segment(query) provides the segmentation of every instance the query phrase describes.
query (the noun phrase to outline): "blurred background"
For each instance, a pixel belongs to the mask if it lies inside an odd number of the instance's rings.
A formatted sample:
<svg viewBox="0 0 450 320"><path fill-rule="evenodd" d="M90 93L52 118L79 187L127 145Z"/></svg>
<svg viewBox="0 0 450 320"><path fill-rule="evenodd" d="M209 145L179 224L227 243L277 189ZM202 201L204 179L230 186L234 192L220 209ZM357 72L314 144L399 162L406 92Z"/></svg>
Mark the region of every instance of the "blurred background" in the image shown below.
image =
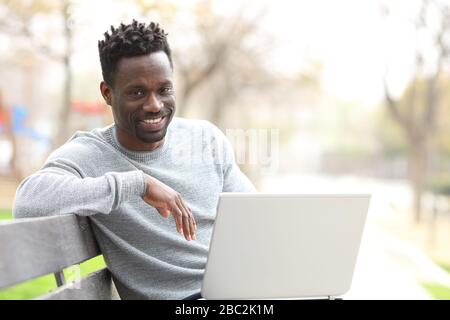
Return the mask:
<svg viewBox="0 0 450 320"><path fill-rule="evenodd" d="M99 92L101 72L96 43L111 26L134 19L159 22L168 33L174 57L178 117L210 120L224 131L235 129L265 134L271 148L264 148L264 142L258 141L267 161L240 161L240 166L261 192L346 193L371 193L372 200L352 286L346 299L450 299L450 1L378 0L307 1L279 0L275 1L177 0L0 0L0 220L11 220L11 207L18 183L41 166L50 152L65 142L76 130L89 130L111 124L113 119ZM54 279L44 278L0 291L0 299L31 299L54 285ZM97 267L102 261L95 261L85 268Z"/></svg>

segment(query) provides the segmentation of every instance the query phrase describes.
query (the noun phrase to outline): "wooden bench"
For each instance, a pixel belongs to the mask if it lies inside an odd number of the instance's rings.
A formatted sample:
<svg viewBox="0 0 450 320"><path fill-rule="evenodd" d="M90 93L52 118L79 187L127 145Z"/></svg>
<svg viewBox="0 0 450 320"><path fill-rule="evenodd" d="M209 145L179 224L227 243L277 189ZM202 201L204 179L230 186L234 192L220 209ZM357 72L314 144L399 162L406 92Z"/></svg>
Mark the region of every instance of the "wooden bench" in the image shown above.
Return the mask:
<svg viewBox="0 0 450 320"><path fill-rule="evenodd" d="M60 216L14 220L0 223L0 289L48 274L55 274L57 289L35 299L52 300L115 300L119 298L110 273L107 268L101 269L71 283L65 283L63 269L83 262L101 254L93 233L88 219L84 217L78 217L74 215Z"/></svg>

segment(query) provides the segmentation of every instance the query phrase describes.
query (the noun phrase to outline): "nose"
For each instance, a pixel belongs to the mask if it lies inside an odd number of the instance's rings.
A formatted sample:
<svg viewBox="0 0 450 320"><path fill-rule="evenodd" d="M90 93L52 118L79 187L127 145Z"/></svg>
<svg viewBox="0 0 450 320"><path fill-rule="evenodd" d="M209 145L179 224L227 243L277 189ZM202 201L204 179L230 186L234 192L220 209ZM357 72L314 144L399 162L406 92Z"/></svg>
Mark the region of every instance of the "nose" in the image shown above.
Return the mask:
<svg viewBox="0 0 450 320"><path fill-rule="evenodd" d="M144 111L153 113L157 113L160 112L163 107L163 104L153 93L148 95L148 99L145 102L143 106Z"/></svg>

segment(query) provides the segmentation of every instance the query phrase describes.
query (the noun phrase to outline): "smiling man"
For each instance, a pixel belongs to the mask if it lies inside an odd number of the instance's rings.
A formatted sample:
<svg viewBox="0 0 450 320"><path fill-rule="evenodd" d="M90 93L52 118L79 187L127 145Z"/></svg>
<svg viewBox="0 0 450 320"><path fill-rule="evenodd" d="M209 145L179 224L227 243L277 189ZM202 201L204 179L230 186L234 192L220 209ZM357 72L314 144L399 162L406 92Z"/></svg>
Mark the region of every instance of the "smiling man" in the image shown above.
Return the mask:
<svg viewBox="0 0 450 320"><path fill-rule="evenodd" d="M223 133L207 121L189 120L174 117L176 108L173 81L173 64L166 34L156 23L145 24L134 21L129 25L122 24L117 28L112 28L98 44L104 82L100 83L100 91L106 102L112 109L115 124L88 132L78 132L66 143L52 153L40 170L24 180L18 188L12 212L16 218L69 214L75 214L89 217L106 262L113 275L121 299L183 299L200 291L218 199L219 192L243 192L256 190L234 162L233 150Z"/></svg>

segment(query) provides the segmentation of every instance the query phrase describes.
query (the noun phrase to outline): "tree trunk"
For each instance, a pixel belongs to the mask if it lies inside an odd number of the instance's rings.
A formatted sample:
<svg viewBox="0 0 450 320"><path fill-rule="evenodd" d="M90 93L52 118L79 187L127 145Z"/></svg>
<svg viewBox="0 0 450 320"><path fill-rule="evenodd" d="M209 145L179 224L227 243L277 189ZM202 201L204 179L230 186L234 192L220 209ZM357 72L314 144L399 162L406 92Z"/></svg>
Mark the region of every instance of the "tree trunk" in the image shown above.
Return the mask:
<svg viewBox="0 0 450 320"><path fill-rule="evenodd" d="M422 214L422 195L424 191L426 175L426 165L427 157L426 150L427 150L425 141L419 141L411 142L412 149L410 159L410 173L413 189L413 204L414 222L418 224L422 219L421 212Z"/></svg>
<svg viewBox="0 0 450 320"><path fill-rule="evenodd" d="M64 75L65 75L63 95L63 102L58 118L58 127L56 139L55 139L57 146L61 145L66 141L69 136L68 126L70 112L71 102L72 77L71 62L71 55L72 47L71 49L72 39L72 32L71 28L69 24L69 1L65 1L62 8L62 12L64 19L64 32L66 44L66 51L63 60Z"/></svg>
<svg viewBox="0 0 450 320"><path fill-rule="evenodd" d="M11 147L12 149L12 153L10 161L10 166L13 177L20 181L24 178L21 169L19 165L18 148L17 137L12 133L10 137Z"/></svg>

